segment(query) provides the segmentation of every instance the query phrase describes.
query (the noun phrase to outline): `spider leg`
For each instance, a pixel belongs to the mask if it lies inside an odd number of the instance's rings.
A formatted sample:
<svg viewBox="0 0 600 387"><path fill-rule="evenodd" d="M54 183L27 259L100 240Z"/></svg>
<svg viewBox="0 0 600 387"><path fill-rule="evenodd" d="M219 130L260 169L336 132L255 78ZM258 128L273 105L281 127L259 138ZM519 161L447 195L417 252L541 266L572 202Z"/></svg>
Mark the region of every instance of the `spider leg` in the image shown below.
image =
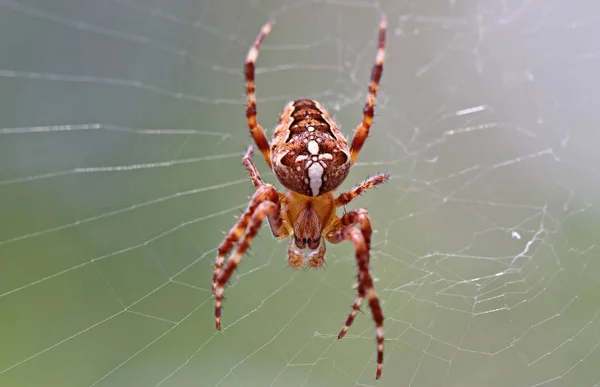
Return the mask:
<svg viewBox="0 0 600 387"><path fill-rule="evenodd" d="M269 200L273 202L278 206L280 205L277 193L272 185L262 185L254 194L247 208L237 222L228 233L225 238L219 246L217 250L217 256L213 278L212 290L214 295L216 289L218 276L221 271L226 256L233 248L242 236L254 214L261 203ZM281 220L273 216L273 220L272 229L279 231Z"/></svg>
<svg viewBox="0 0 600 387"><path fill-rule="evenodd" d="M389 173L385 173L379 174L371 177L362 182L358 185L350 190L342 193L336 198L335 202L335 206L338 207L346 205L359 196L364 192L386 181L389 177Z"/></svg>
<svg viewBox="0 0 600 387"><path fill-rule="evenodd" d="M337 337L339 338L343 337L352 323L356 315L365 296L368 300L376 328L377 350L377 368L376 379L380 378L382 369L384 340L383 321L384 319L379 300L376 294L369 268L370 258L370 247L372 231L367 211L363 209L357 209L347 213L335 222L332 230L327 233L327 239L332 243L339 243L345 240L351 241L354 245L356 253L356 258L358 269L358 294L356 298L351 312L344 326ZM360 228L354 228L356 224Z"/></svg>
<svg viewBox="0 0 600 387"><path fill-rule="evenodd" d="M353 227L357 222L360 226L368 250L370 251L370 244L372 233L370 222L367 211L363 209L357 209L347 213L339 220L340 224L340 227ZM363 284L361 280L361 275L359 271L359 276L357 284L357 296L355 299L352 310L349 315L344 326L338 335L338 339L344 337L355 318L359 310L365 295L365 292Z"/></svg>
<svg viewBox="0 0 600 387"><path fill-rule="evenodd" d="M352 142L350 151L352 164L354 162L366 140L373 120L375 100L383 70L383 66L385 55L386 29L387 25L385 17L382 16L379 27L379 41L375 64L372 69L371 78L367 97L365 105L363 109L363 119L360 125L356 129Z"/></svg>
<svg viewBox="0 0 600 387"><path fill-rule="evenodd" d="M224 288L241 259L259 230L264 218L267 217L272 229L276 231L278 237L282 237L289 233L281 215L281 206L278 194L272 185L264 185L257 190L251 199L248 208L238 223L234 228L236 230L237 239L241 239L239 235L243 229L238 225L243 222L247 225L240 242L225 263L223 267L215 271L213 286L216 300L215 309L216 328L220 331L221 327L220 319ZM229 240L235 238L228 235L222 245L226 245L227 248L219 249L219 256L223 257L232 249L235 242L228 243ZM217 266L219 262L218 257Z"/></svg>
<svg viewBox="0 0 600 387"><path fill-rule="evenodd" d="M252 136L256 144L263 155L268 165L271 166L269 143L263 129L257 121L257 117L255 85L255 63L258 56L260 46L264 38L270 31L274 22L270 21L263 26L253 45L249 51L247 57L245 64L246 92L247 96L246 113L249 128Z"/></svg>
<svg viewBox="0 0 600 387"><path fill-rule="evenodd" d="M212 293L215 294L218 276L221 270L227 254L234 246L240 238L247 227L250 217L258 204L257 202L253 208L249 206L229 232L219 246L217 250L217 256L215 264L215 269L213 274Z"/></svg>
<svg viewBox="0 0 600 387"><path fill-rule="evenodd" d="M344 326L338 335L338 339L343 338L346 334L350 326L353 322L359 310L365 295L364 289L359 282L357 290L358 293L356 297L351 311L346 321Z"/></svg>
<svg viewBox="0 0 600 387"><path fill-rule="evenodd" d="M227 253L231 251L231 250L241 237L248 224L252 214L256 209L262 200L251 202L248 207L226 236L218 248L217 255L213 277L212 292L215 293L216 279L221 269ZM261 187L266 186L262 180L256 167L252 161L253 148L250 144L243 158L243 163L249 174L253 183L258 190ZM273 198L273 193L264 193L262 199L268 195ZM274 225L270 228L274 230Z"/></svg>
<svg viewBox="0 0 600 387"><path fill-rule="evenodd" d="M253 146L249 145L245 154L243 158L242 162L249 174L254 185L257 189L265 184L264 183L257 169L252 160L253 152Z"/></svg>

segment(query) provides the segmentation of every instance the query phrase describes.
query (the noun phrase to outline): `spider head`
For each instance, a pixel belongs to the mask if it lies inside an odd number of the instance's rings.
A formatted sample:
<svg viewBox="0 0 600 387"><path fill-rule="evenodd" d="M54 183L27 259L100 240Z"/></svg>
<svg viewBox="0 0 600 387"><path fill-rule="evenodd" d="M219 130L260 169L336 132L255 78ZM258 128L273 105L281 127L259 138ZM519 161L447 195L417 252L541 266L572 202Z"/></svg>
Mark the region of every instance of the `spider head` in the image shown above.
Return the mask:
<svg viewBox="0 0 600 387"><path fill-rule="evenodd" d="M275 130L273 141L271 147L271 166L280 183L288 189L306 196L316 197L336 189L344 181L348 174L351 166L350 153L345 139L338 127L319 102L303 99L289 103L281 115L279 123Z"/></svg>

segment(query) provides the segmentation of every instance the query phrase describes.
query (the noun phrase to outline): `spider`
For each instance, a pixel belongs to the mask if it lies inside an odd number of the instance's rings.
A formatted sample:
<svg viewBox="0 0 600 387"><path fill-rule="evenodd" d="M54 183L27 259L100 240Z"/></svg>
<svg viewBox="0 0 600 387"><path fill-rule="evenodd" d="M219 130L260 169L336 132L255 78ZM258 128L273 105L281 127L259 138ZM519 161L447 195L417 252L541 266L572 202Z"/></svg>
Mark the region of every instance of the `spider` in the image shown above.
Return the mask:
<svg viewBox="0 0 600 387"><path fill-rule="evenodd" d="M270 21L263 26L248 54L245 64L246 104L246 115L251 135L267 164L287 191L283 193L276 190L273 185L264 182L252 160L253 146L249 146L243 158L243 164L247 170L256 189L247 208L219 246L214 272L212 289L216 300L215 309L216 329L221 330L221 309L225 285L238 265L266 217L274 237L280 239L292 236L288 249L288 264L295 269L304 267L319 268L325 263L326 241L335 244L348 240L354 244L358 269L357 297L338 338L345 336L366 296L376 327L377 355L376 379L380 378L382 370L384 338L383 322L384 318L369 269L372 229L366 209L355 209L337 217L336 208L345 206L364 192L390 178L388 173L379 174L367 179L355 187L335 197L333 193L346 178L367 138L373 120L375 100L383 70L386 34L386 18L382 17L379 25L378 48L363 112L363 119L356 129L350 147L337 125L319 102L307 99L298 99L287 104L281 114L270 144L263 129L257 121L255 86L255 64L262 41L270 31L274 22ZM233 250L226 262L224 257Z"/></svg>

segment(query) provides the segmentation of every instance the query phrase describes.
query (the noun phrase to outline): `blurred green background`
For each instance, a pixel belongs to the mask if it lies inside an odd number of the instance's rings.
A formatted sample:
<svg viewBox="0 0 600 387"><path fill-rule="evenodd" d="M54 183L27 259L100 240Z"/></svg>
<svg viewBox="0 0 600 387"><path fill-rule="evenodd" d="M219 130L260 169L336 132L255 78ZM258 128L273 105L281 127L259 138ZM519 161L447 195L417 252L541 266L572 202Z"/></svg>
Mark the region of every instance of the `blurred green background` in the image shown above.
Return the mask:
<svg viewBox="0 0 600 387"><path fill-rule="evenodd" d="M591 386L600 384L599 205L598 147L600 56L599 29L600 5L593 1L350 1L52 0L0 0L0 387L19 386ZM371 265L385 317L385 356L382 380L376 381L374 326L367 306L344 339L335 340L354 300L355 262L350 245L329 246L326 269L292 271L286 264L286 242L276 242L264 227L227 287L222 332L214 331L214 302L210 289L216 248L254 190L241 164L241 155L251 141L245 121L242 66L248 49L263 23L273 17L277 23L265 42L256 66L259 120L270 133L283 106L291 99L308 96L324 103L349 137L359 122L374 54L379 14L389 17L388 51L373 130L343 189L386 169L393 179L347 206L368 208L375 229ZM265 181L277 182L260 157L254 157Z"/></svg>

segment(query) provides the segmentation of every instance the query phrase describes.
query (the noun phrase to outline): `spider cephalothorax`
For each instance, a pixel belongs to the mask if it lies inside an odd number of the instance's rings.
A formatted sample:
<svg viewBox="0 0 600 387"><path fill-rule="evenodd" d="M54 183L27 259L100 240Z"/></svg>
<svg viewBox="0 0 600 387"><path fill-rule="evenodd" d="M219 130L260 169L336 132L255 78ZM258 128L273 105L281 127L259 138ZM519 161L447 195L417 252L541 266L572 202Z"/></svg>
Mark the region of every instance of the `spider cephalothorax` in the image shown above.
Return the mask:
<svg viewBox="0 0 600 387"><path fill-rule="evenodd" d="M376 326L377 350L377 369L376 378L380 378L383 361L383 315L373 284L369 268L372 229L367 211L363 209L351 210L340 217L336 215L336 209L349 203L363 192L385 181L390 175L382 174L371 177L352 189L334 197L333 192L346 178L368 135L373 120L375 99L383 69L385 46L386 20L382 17L379 29L379 42L375 65L372 71L369 91L363 112L363 120L356 129L350 148L338 127L321 104L315 100L303 99L292 101L284 108L270 144L263 129L257 122L254 74L254 66L262 40L271 30L272 22L265 24L248 54L245 67L247 98L246 114L251 135L267 163L287 192L281 194L270 184L263 182L252 160L253 147L249 146L243 161L256 189L246 210L219 246L213 278L213 292L216 298L215 313L217 330L221 328L221 310L224 287L262 224L266 217L271 230L276 239L292 236L288 249L288 262L292 268L310 267L319 268L325 263L326 241L334 244L350 240L355 247L358 270L357 296L350 314L338 337L343 337L352 323L364 298L367 298ZM226 263L225 256L233 250Z"/></svg>

